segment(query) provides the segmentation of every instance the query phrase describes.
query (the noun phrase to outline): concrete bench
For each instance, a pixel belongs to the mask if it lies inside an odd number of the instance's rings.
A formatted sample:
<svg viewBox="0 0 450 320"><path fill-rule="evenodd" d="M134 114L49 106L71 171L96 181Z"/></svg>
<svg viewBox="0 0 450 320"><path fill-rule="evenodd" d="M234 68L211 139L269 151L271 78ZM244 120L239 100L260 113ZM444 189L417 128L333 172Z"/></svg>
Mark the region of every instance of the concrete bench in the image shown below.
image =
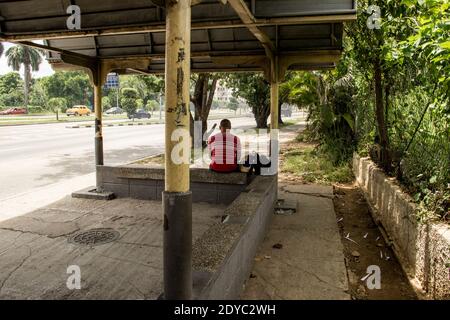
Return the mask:
<svg viewBox="0 0 450 320"><path fill-rule="evenodd" d="M127 197L144 200L161 200L161 195L164 188L164 167L138 165L132 164L133 165L115 166L97 166L98 178L105 190L114 192L115 196L120 198ZM235 200L241 192L245 190L251 179L244 173L237 172L224 174L218 173L202 168L191 168L190 173L191 189L193 198L193 202L204 202L216 204L229 204Z"/></svg>

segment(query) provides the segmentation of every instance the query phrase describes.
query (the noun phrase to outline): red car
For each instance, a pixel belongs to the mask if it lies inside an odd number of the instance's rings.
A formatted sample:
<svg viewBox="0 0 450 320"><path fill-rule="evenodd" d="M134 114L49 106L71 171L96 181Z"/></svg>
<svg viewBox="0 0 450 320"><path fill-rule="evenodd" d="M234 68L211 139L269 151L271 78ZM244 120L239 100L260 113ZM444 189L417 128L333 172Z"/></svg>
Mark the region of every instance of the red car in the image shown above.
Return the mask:
<svg viewBox="0 0 450 320"><path fill-rule="evenodd" d="M0 115L11 115L22 114L26 114L27 112L28 111L24 108L19 108L13 107L15 108L10 108L6 110L0 112Z"/></svg>

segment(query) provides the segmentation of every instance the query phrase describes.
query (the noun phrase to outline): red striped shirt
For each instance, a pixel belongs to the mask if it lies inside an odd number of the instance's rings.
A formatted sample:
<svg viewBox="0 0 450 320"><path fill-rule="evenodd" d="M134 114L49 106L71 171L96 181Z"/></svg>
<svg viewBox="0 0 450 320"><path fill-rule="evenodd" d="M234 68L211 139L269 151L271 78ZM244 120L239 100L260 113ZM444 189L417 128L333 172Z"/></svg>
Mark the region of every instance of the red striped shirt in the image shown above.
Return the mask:
<svg viewBox="0 0 450 320"><path fill-rule="evenodd" d="M211 157L210 169L220 172L229 172L236 171L238 167L238 161L240 160L241 152L241 146L240 139L230 133L222 134L224 133L219 133L209 138L208 145L210 151Z"/></svg>

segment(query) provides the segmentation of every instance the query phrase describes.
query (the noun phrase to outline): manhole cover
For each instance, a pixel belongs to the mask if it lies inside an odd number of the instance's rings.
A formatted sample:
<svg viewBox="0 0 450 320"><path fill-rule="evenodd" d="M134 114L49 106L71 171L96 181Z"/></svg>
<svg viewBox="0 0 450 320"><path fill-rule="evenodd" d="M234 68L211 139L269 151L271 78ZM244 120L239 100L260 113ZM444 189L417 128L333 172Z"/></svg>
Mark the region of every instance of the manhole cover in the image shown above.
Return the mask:
<svg viewBox="0 0 450 320"><path fill-rule="evenodd" d="M99 228L97 229L93 229L81 232L78 233L69 238L69 242L74 244L78 244L91 246L100 245L115 241L120 236L119 232L112 229L105 229Z"/></svg>

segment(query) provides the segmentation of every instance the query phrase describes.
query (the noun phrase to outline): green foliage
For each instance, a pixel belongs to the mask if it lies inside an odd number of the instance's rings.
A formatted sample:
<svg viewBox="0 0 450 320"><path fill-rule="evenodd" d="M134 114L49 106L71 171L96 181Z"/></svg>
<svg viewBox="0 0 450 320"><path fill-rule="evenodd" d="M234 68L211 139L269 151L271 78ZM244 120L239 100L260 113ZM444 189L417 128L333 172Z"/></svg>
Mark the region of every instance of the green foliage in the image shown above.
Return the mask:
<svg viewBox="0 0 450 320"><path fill-rule="evenodd" d="M149 100L146 105L146 109L151 112L153 112L157 110L159 110L159 103L157 101L153 100Z"/></svg>
<svg viewBox="0 0 450 320"><path fill-rule="evenodd" d="M102 108L103 110L107 110L111 108L112 108L113 104L112 106L111 100L108 96L104 96L103 98L102 96Z"/></svg>
<svg viewBox="0 0 450 320"><path fill-rule="evenodd" d="M220 107L220 102L216 100L213 100L212 105L212 109L219 109Z"/></svg>
<svg viewBox="0 0 450 320"><path fill-rule="evenodd" d="M367 27L369 1L361 0L358 4L358 20L345 26L344 49L343 57L335 70L330 72L296 73L283 86L287 88L289 101L309 110L308 138L319 142L317 151L327 155L334 165L348 161L354 149L365 155L370 154L376 162L380 159L380 135L381 129L380 114L376 112L381 105L387 137L387 153L393 173L419 204L419 219L450 217L450 105L449 101L450 23L450 5L448 0L425 0L420 2L409 0L374 0L369 3L380 6L382 15L381 28L372 30ZM375 100L375 71L378 63L381 75L381 103Z"/></svg>
<svg viewBox="0 0 450 320"><path fill-rule="evenodd" d="M144 103L142 99L137 99L136 102L137 109L143 109L144 105Z"/></svg>
<svg viewBox="0 0 450 320"><path fill-rule="evenodd" d="M349 183L353 180L353 176L350 165L347 163L343 163L339 165L335 165L329 158L328 154L324 153L312 146L306 146L306 147L295 149L297 150L285 153L283 162L282 171L301 176L302 180L306 182L325 184L338 183Z"/></svg>
<svg viewBox="0 0 450 320"><path fill-rule="evenodd" d="M227 107L231 110L235 111L236 112L239 107L239 103L237 99L235 97L231 97L229 103L228 101Z"/></svg>
<svg viewBox="0 0 450 320"><path fill-rule="evenodd" d="M37 106L41 106L44 112L45 111L50 109L48 104L49 100L49 98L45 89L42 82L40 81L35 81L30 94L30 101L31 105ZM61 111L65 112L65 108ZM31 106L29 106L30 110ZM28 111L31 112L31 110Z"/></svg>
<svg viewBox="0 0 450 320"><path fill-rule="evenodd" d="M288 98L290 102L308 110L309 114L308 123L308 127L309 139L313 141L319 141L319 147L323 152L328 154L330 160L333 164L337 165L348 160L351 156L356 147L355 136L355 119L354 106L352 100L354 94L355 88L349 76L339 78L338 72L301 72L295 73L285 85L289 90Z"/></svg>
<svg viewBox="0 0 450 320"><path fill-rule="evenodd" d="M136 101L138 97L138 90L137 90L133 88L125 88L121 89L121 97L122 95L120 102L122 108L126 111L128 116L132 116L136 111L138 106Z"/></svg>
<svg viewBox="0 0 450 320"><path fill-rule="evenodd" d="M64 98L59 97L57 98L53 98L49 99L48 104L52 111L55 112L62 111L64 112L67 108L67 100Z"/></svg>
<svg viewBox="0 0 450 320"><path fill-rule="evenodd" d="M41 84L44 88L46 95L50 98L65 97L66 100L69 107L76 105L90 105L93 98L93 90L87 74L80 71L64 71L62 72L57 72L50 76L41 78L36 81L36 84ZM33 86L33 90L37 86Z"/></svg>
<svg viewBox="0 0 450 320"><path fill-rule="evenodd" d="M252 109L258 128L267 128L267 120L270 113L270 87L267 81L265 80L263 75L259 73L236 73L234 74L230 74L226 77L225 82L228 87L232 88L233 93L236 97L240 97L246 100L248 104Z"/></svg>
<svg viewBox="0 0 450 320"><path fill-rule="evenodd" d="M29 92L32 80L32 71L38 71L40 65L42 61L42 56L43 52L37 49L36 49L21 45L16 45L11 47L6 51L7 63L14 71L19 71L21 66L25 67L24 68L24 83L23 87L24 91L24 104L26 108L29 101Z"/></svg>
<svg viewBox="0 0 450 320"><path fill-rule="evenodd" d="M142 75L126 75L120 77L120 84L122 88L132 88L136 89L138 98L142 100L144 106L148 100L154 100L158 99L161 94L163 94L164 88L164 81L162 77L151 75L146 76Z"/></svg>
<svg viewBox="0 0 450 320"><path fill-rule="evenodd" d="M39 105L29 105L28 108L28 112L31 113L47 113L45 112L49 110L47 108Z"/></svg>
<svg viewBox="0 0 450 320"><path fill-rule="evenodd" d="M22 106L24 102L23 97L23 82L20 76L17 72L11 72L0 76L0 106L5 107L18 106Z"/></svg>
<svg viewBox="0 0 450 320"><path fill-rule="evenodd" d="M21 66L23 65L33 71L38 71L40 63L42 62L42 55L41 57L42 51L25 46L20 45L16 45L9 48L6 52L7 62L10 67L15 71L19 71Z"/></svg>

